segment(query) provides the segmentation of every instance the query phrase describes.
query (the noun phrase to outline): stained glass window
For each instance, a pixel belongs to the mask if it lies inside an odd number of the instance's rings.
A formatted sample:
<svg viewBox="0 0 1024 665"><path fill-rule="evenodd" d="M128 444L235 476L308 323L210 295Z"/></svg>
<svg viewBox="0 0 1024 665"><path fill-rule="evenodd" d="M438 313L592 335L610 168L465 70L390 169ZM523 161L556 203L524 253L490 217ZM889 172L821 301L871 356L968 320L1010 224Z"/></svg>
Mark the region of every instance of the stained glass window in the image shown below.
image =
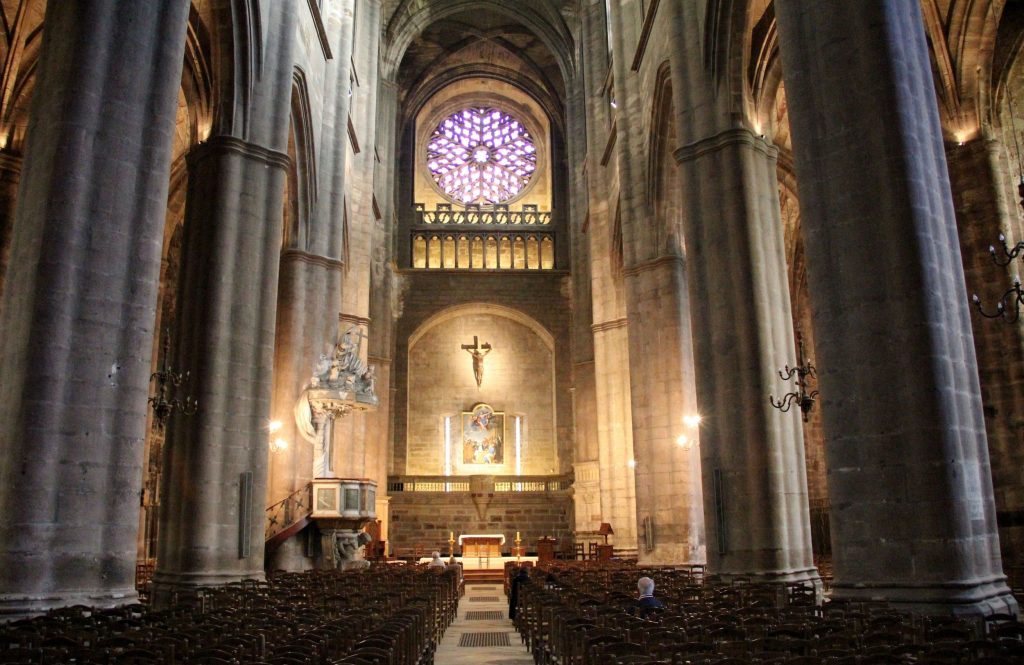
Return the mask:
<svg viewBox="0 0 1024 665"><path fill-rule="evenodd" d="M435 182L452 199L464 204L496 204L509 201L522 192L530 182L537 166L536 147L532 138L522 123L497 108L466 108L444 119L434 131L427 144L427 166Z"/></svg>

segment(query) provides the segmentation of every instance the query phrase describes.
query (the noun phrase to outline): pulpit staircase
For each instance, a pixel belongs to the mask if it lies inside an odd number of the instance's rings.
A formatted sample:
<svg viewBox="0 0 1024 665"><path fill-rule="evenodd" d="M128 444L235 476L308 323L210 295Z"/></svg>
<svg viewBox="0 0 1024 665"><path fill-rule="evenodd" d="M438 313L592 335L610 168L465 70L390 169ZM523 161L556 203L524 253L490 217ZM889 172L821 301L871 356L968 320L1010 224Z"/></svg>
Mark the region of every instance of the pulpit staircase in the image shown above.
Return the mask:
<svg viewBox="0 0 1024 665"><path fill-rule="evenodd" d="M265 536L265 554L266 560L285 541L296 534L311 523L312 505L311 482L266 509Z"/></svg>

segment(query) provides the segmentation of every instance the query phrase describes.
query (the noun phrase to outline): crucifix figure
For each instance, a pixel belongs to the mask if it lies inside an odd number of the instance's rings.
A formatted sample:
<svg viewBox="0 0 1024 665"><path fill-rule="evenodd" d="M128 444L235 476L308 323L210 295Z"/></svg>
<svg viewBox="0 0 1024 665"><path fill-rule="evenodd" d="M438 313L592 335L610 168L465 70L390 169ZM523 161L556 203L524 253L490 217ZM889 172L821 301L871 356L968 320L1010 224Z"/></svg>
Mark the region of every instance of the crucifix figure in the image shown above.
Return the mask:
<svg viewBox="0 0 1024 665"><path fill-rule="evenodd" d="M471 354L474 374L478 388L481 387L483 375L483 365L484 357L493 349L489 343L479 344L477 336L473 336L473 345L467 344L461 345L461 348Z"/></svg>

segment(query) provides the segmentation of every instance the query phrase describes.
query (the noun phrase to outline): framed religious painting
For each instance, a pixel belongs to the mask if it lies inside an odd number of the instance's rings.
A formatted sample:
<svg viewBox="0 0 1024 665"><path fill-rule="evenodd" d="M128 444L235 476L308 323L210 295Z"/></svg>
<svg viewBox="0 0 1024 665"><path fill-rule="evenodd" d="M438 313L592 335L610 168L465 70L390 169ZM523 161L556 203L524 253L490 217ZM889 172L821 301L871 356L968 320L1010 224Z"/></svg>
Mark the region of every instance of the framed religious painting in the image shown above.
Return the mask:
<svg viewBox="0 0 1024 665"><path fill-rule="evenodd" d="M486 404L476 404L471 411L462 413L462 428L463 464L488 465L503 465L503 449L505 437L505 414L501 412L495 412L492 407Z"/></svg>

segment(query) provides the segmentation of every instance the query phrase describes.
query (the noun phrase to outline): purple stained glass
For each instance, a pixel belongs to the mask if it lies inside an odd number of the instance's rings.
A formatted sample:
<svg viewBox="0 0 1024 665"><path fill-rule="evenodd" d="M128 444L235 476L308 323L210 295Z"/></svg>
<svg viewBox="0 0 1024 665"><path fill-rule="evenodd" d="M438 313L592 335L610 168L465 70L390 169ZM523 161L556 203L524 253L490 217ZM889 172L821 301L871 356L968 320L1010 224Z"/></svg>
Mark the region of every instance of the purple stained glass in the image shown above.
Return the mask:
<svg viewBox="0 0 1024 665"><path fill-rule="evenodd" d="M426 162L433 179L448 196L461 203L493 204L506 202L516 197L528 185L536 168L536 150L532 138L523 125L504 112L493 108L470 108L454 113L440 123L431 136L427 146Z"/></svg>

